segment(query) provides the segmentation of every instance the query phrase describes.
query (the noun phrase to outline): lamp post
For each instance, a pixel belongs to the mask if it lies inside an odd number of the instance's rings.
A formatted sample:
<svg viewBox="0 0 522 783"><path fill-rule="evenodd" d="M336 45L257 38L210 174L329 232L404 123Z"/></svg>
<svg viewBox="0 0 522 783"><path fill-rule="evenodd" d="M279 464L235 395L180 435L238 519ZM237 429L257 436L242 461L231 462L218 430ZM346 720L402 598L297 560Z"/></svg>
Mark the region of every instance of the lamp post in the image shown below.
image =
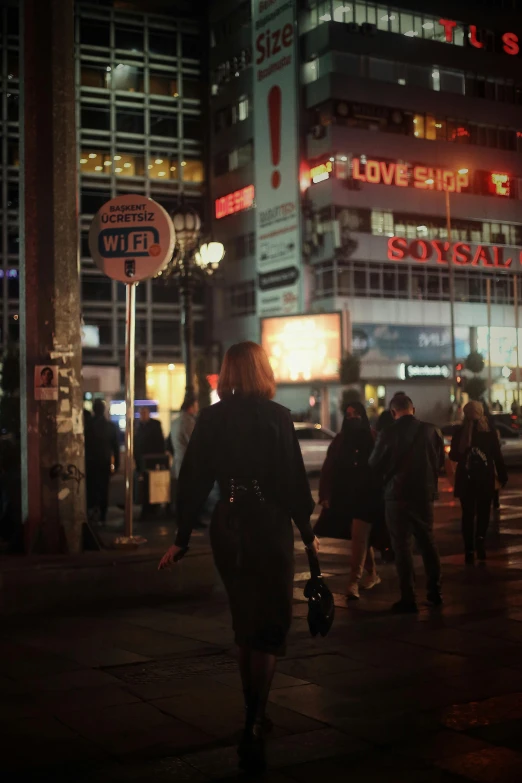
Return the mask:
<svg viewBox="0 0 522 783"><path fill-rule="evenodd" d="M450 257L448 257L449 275L450 316L451 353L452 371L452 378L454 386L454 397L457 404L460 400L460 390L457 382L456 365L456 348L455 325L455 287L454 268ZM447 185L444 181L443 188L445 196L446 225L448 240L448 245L450 246L452 237L450 193ZM462 168L458 170L458 174L468 174L468 169ZM425 184L434 185L434 179L427 179ZM449 254L450 247L448 247Z"/></svg>
<svg viewBox="0 0 522 783"><path fill-rule="evenodd" d="M181 294L182 326L182 350L185 367L186 382L185 395L194 394L193 323L193 295L195 283L212 275L216 272L225 253L223 243L211 242L200 244L201 220L199 214L190 207L182 205L171 214L175 230L176 244L172 260L166 269L161 274L166 277L172 276L178 280Z"/></svg>

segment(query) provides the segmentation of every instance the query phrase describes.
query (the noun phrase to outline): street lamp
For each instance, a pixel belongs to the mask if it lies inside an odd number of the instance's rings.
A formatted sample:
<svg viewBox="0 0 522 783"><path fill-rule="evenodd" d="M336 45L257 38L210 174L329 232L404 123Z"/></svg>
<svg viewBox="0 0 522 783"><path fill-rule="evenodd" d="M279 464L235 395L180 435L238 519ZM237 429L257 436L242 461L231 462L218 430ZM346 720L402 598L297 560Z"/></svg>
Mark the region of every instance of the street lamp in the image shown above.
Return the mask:
<svg viewBox="0 0 522 783"><path fill-rule="evenodd" d="M459 402L459 388L456 375L456 349L455 326L455 290L454 269L450 256L448 256L449 274L450 315L452 376L454 387L455 401ZM452 232L451 217L450 192L447 183L443 182L443 188L445 195L446 217L446 223L448 240L448 244L451 245L451 236ZM458 170L458 174L468 174L468 168L462 168ZM434 185L436 181L433 178L425 180L427 185Z"/></svg>
<svg viewBox="0 0 522 783"><path fill-rule="evenodd" d="M212 275L216 272L225 253L223 243L211 241L200 245L201 220L198 213L190 207L181 204L171 215L175 230L176 243L172 260L162 274L166 277L172 276L178 280L181 294L182 318L182 347L186 378L186 394L194 394L193 328L193 293L195 283Z"/></svg>

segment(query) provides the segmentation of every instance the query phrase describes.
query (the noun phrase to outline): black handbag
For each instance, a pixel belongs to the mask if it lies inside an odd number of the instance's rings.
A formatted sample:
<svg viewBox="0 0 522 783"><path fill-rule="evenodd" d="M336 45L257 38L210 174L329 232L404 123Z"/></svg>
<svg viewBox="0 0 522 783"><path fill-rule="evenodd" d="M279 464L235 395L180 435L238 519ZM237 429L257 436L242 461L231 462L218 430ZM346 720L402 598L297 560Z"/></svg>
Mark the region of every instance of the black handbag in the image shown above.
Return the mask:
<svg viewBox="0 0 522 783"><path fill-rule="evenodd" d="M323 638L327 635L331 628L334 620L335 612L335 606L332 594L325 582L322 576L318 558L314 553L307 549L307 553L309 562L311 577L305 586L304 595L308 600L308 623L311 635L315 638L319 633Z"/></svg>

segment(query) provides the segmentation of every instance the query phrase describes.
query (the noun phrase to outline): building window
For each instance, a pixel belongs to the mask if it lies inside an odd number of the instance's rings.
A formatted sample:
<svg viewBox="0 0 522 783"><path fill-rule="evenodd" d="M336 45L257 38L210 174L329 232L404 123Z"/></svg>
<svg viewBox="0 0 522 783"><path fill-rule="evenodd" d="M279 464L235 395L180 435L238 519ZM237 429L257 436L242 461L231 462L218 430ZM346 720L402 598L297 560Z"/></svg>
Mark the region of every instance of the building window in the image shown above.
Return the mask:
<svg viewBox="0 0 522 783"><path fill-rule="evenodd" d="M110 130L110 110L107 108L98 107L90 105L85 105L81 107L80 123L81 129L106 130L106 131Z"/></svg>
<svg viewBox="0 0 522 783"><path fill-rule="evenodd" d="M178 117L176 113L168 112L161 112L155 109L151 110L150 123L150 132L152 136L156 136L168 138L178 138Z"/></svg>
<svg viewBox="0 0 522 783"><path fill-rule="evenodd" d="M143 135L145 130L145 121L143 109L134 111L128 109L124 110L117 108L116 119L116 130L121 133L126 133L130 134Z"/></svg>
<svg viewBox="0 0 522 783"><path fill-rule="evenodd" d="M89 64L90 65L82 65L80 77L82 87L85 87L99 89L106 89L110 87L111 81L111 76L110 67L93 65Z"/></svg>
<svg viewBox="0 0 522 783"><path fill-rule="evenodd" d="M86 19L81 19L80 24L80 41L82 45L108 48L110 45L110 26L105 23L101 23Z"/></svg>
<svg viewBox="0 0 522 783"><path fill-rule="evenodd" d="M154 55L159 55L167 57L177 57L177 37L175 32L162 32L154 30L149 32L149 52Z"/></svg>
<svg viewBox="0 0 522 783"><path fill-rule="evenodd" d="M179 91L177 79L158 73L151 73L149 77L149 92L152 94L167 97L179 98Z"/></svg>
<svg viewBox="0 0 522 783"><path fill-rule="evenodd" d="M256 286L254 281L248 281L243 283L231 286L226 289L226 300L227 312L233 317L238 317L255 314L256 310Z"/></svg>
<svg viewBox="0 0 522 783"><path fill-rule="evenodd" d="M178 180L180 168L178 158L174 158L162 153L152 153L148 165L148 175L151 179L174 180Z"/></svg>
<svg viewBox="0 0 522 783"><path fill-rule="evenodd" d="M136 28L117 25L115 29L115 48L118 50L124 50L136 53L140 53L144 51L143 38L143 28Z"/></svg>
<svg viewBox="0 0 522 783"><path fill-rule="evenodd" d="M198 184L204 182L204 169L202 160L188 159L181 162L183 180L188 183Z"/></svg>
<svg viewBox="0 0 522 783"><path fill-rule="evenodd" d="M143 69L132 65L120 63L109 73L109 82L113 89L117 91L133 92L142 93L144 90L144 82Z"/></svg>

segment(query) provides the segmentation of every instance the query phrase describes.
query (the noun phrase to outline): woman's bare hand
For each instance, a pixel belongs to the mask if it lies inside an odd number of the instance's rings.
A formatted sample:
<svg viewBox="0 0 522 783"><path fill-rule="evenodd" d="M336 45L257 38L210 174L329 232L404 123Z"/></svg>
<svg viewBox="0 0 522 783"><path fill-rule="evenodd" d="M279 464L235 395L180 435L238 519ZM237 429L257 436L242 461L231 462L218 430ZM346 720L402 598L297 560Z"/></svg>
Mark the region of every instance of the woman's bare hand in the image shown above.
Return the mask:
<svg viewBox="0 0 522 783"><path fill-rule="evenodd" d="M173 544L167 551L161 560L158 566L158 570L162 570L169 567L175 563L175 557L182 552L182 548Z"/></svg>

